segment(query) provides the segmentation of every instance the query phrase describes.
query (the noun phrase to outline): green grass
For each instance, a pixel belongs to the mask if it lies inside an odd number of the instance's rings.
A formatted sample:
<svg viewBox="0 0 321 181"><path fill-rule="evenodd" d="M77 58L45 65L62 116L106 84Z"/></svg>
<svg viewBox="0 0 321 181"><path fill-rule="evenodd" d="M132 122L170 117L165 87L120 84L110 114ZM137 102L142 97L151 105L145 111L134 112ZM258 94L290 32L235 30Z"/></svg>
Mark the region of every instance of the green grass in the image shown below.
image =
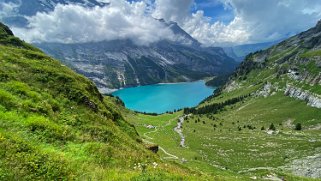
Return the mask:
<svg viewBox="0 0 321 181"><path fill-rule="evenodd" d="M86 78L77 74L70 69L33 47L12 36L8 28L0 23L0 152L0 180L140 180L188 180L207 179L206 175L202 175L198 172L192 171L174 163L167 163L161 160L159 156L146 149L134 127L126 121L120 111L119 101L111 97L103 97L93 83ZM143 165L138 168L138 164Z"/></svg>
<svg viewBox="0 0 321 181"><path fill-rule="evenodd" d="M301 57L304 58L310 58L316 56L321 56L321 50L310 50L312 51L308 51L303 54L301 54Z"/></svg>
<svg viewBox="0 0 321 181"><path fill-rule="evenodd" d="M304 160L309 156L317 155L321 149L321 132L318 128L321 123L321 112L318 108L309 107L306 102L285 96L284 91L287 84L292 85L319 94L319 86L293 80L286 74L277 75L281 66L288 69L296 63L291 58L279 65L275 62L299 50L295 47L271 51L274 56L268 57L266 67L251 70L245 75L233 79L236 86L230 91L223 89L222 93L203 102L197 107L221 103L234 98L250 94L251 96L235 104L226 107L216 114L193 115L184 122L183 131L187 148L179 147L180 137L173 129L177 124L177 116L184 114L179 112L172 115L150 116L128 113L126 117L131 123L135 125L140 135L150 142L157 143L168 152L178 157L178 159L169 158L162 152L158 153L164 159L170 159L189 168L197 170L212 175L219 175L238 180L249 180L255 176L260 180L271 174L279 178L283 177L289 180L315 180L294 174L289 167L293 166L295 160ZM265 97L259 96L255 93L261 90L268 81L274 86L271 91L272 95ZM315 62L311 61L305 65L305 69L312 73L318 72ZM268 129L271 124L275 125L277 134L268 134ZM301 131L295 130L295 125L299 123L303 126ZM157 126L155 130L145 128L149 124ZM298 164L293 167L300 167Z"/></svg>
<svg viewBox="0 0 321 181"><path fill-rule="evenodd" d="M221 103L236 97L252 95L232 105L226 106L216 114L192 115L182 124L186 147L180 147L180 136L173 130L182 112L154 116L138 114L125 109L118 100L111 97L103 97L91 81L77 74L62 64L46 55L39 50L12 36L7 28L0 23L0 180L251 180L255 176L259 181L271 174L287 180L312 180L314 179L297 176L289 169L295 160L303 160L307 157L321 153L321 130L317 129L321 122L321 113L319 109L307 106L305 102L284 96L285 85L290 84L315 93L320 93L320 86L292 80L286 75L276 75L280 67L287 68L297 64L293 61L286 61L278 66L276 61L299 51L296 47L281 48L275 45L270 51L266 67L254 69L233 79L237 86L229 92L225 90L218 96L210 98L198 106ZM261 89L268 81L280 89L273 88L274 94L265 98L255 95ZM303 68L314 74L319 73L315 62L310 61ZM159 145L159 151L156 155L144 147L151 144ZM318 50L305 52L301 58L308 58L320 55ZM268 134L267 129L272 124L276 126L277 134ZM303 126L301 131L293 130L297 122ZM148 124L156 127L153 129L147 128ZM261 57L254 53L253 59Z"/></svg>
<svg viewBox="0 0 321 181"><path fill-rule="evenodd" d="M180 139L177 133L173 129L176 125L177 116L183 113L177 113L173 115L149 116L138 114L128 114L128 120L132 120L141 136L150 141L158 144L171 154L175 155L180 159L171 159L189 168L199 170L206 173L216 175L218 174L236 179L248 179L253 176L263 177L270 173L276 173L279 177L283 176L290 180L309 180L308 178L298 177L291 174L288 170L282 169L294 160L303 158L307 156L316 154L321 147L321 142L320 138L321 132L309 129L321 122L321 112L314 108L308 107L303 101L299 101L282 95L283 94L277 94L267 98L248 99L244 102L228 107L223 111L214 115L194 115L185 121L183 127L187 148L183 148L179 146ZM279 132L276 136L265 133L272 122ZM297 123L301 123L304 131L295 131L293 126ZM157 130L147 129L145 126L150 124L157 126ZM161 152L160 155L164 158L169 157ZM248 126L255 127L255 129L249 129ZM182 163L183 158L188 161ZM314 143L308 140L316 140ZM303 112L303 114L296 114L299 112ZM262 126L266 129L261 130ZM196 122L199 118L200 122Z"/></svg>

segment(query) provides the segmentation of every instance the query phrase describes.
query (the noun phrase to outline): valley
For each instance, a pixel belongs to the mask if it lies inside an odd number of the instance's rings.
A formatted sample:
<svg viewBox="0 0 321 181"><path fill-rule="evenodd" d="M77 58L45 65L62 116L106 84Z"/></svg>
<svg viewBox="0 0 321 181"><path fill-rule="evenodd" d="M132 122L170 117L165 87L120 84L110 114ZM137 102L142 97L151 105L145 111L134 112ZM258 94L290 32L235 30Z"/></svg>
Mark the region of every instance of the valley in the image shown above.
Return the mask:
<svg viewBox="0 0 321 181"><path fill-rule="evenodd" d="M184 116L183 112L158 116L151 116L134 113L130 113L125 117L134 125L141 136L145 139L157 144L171 154L177 156L169 158L160 150L160 157L166 160L172 159L181 164L186 166L203 172L207 172L215 175L220 174L234 176L238 177L238 180L254 180L250 178L264 179L272 176L280 180L285 177L288 180L311 180L303 177L310 177L319 178L321 171L318 163L320 158L319 154L321 144L320 135L320 131L316 130L316 125L313 120L317 122L320 116L320 112L314 108L307 108L303 102L284 97L283 95L276 95L268 100L262 98L257 103L256 100L246 100L244 104L238 103L232 106L228 106L225 111L220 112L219 114L193 115L185 120L181 126L185 140L183 148L181 145L181 138L178 133L174 130L180 117ZM302 131L295 131L295 123L288 120L299 118L288 115L295 115L297 111L304 112L305 117L300 119L312 120L309 123L304 125ZM310 161L304 165L298 165L308 157L313 157ZM276 126L276 131L270 131L269 128L272 123ZM147 125L155 126L156 130L147 128ZM294 106L298 109L291 110L287 107ZM286 100L289 104L280 104ZM273 104L273 110L268 111Z"/></svg>
<svg viewBox="0 0 321 181"><path fill-rule="evenodd" d="M38 49L16 38L8 27L0 23L0 125L0 180L102 180L146 180L150 179L157 180L177 180L181 178L192 180L197 180L198 173L169 162L163 162L156 154L145 148L149 145L143 145L140 137L133 126L127 122L118 110L120 106L116 99L102 96L95 85L91 81L68 68L45 54ZM201 178L206 179L206 174Z"/></svg>
<svg viewBox="0 0 321 181"><path fill-rule="evenodd" d="M320 7L304 0L290 1L197 1L163 0L149 1L105 0L4 0L0 6L0 181L62 180L127 181L305 181L321 181L321 20Z"/></svg>
<svg viewBox="0 0 321 181"><path fill-rule="evenodd" d="M137 129L140 135L144 137L145 133L149 131L147 140L152 140L170 153L178 157L177 162L188 167L213 174L235 175L246 180L308 180L319 179L321 173L320 160L321 142L319 97L320 93L319 88L320 82L319 51L320 21L315 27L265 50L248 55L246 59L229 79L227 83L219 89L212 95L195 108L187 109L177 113L158 116L152 116L129 113L126 117ZM177 122L182 123L181 119L184 115L188 115L180 126L182 130L181 135L176 132ZM154 132L144 126L151 125L158 127ZM183 134L184 140L184 147L180 143ZM174 123L171 119L175 119Z"/></svg>
<svg viewBox="0 0 321 181"><path fill-rule="evenodd" d="M102 97L93 84L85 78L76 74L60 63L45 55L37 49L12 36L12 32L3 25L1 44L3 66L1 70L1 117L0 144L6 151L1 153L0 176L6 180L16 178L75 178L104 180L108 178L129 180L135 178L139 180L147 179L160 180L166 179L175 180L182 178L189 180L310 180L319 179L321 171L319 166L321 145L320 134L319 85L318 68L308 62L311 58L317 64L318 50L300 52L300 47L295 43L302 39L308 43L312 40L307 36L319 30L319 23L315 28L281 43L269 49L249 55L224 86L219 89L196 107L169 114L156 115L147 115L136 113L125 108L120 100L108 96ZM155 154L145 149L156 144L159 151ZM17 163L8 158L16 159L19 153L25 155ZM88 169L97 167L99 164L102 169L93 171ZM76 168L72 165L83 165L80 171ZM61 168L61 163L69 165L66 169ZM129 155L131 159L127 162L123 158ZM56 86L57 81L62 83L64 87ZM24 171L17 174L16 168L20 168ZM43 174L38 168L42 168L47 171ZM58 159L56 154L65 156ZM37 166L34 171L30 164ZM35 155L30 155L28 149ZM106 157L110 160L100 160ZM40 92L43 88L47 92ZM80 175L83 171L87 175Z"/></svg>

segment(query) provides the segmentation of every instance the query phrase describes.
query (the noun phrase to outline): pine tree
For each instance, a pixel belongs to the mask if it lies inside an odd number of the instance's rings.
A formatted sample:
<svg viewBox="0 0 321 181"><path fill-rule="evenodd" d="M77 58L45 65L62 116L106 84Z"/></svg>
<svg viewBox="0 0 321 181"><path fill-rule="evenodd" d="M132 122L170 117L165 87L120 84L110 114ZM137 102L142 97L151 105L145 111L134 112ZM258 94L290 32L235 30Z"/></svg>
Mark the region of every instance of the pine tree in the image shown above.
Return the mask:
<svg viewBox="0 0 321 181"><path fill-rule="evenodd" d="M275 131L276 129L276 128L272 122L270 126L269 125L269 130L271 130Z"/></svg>

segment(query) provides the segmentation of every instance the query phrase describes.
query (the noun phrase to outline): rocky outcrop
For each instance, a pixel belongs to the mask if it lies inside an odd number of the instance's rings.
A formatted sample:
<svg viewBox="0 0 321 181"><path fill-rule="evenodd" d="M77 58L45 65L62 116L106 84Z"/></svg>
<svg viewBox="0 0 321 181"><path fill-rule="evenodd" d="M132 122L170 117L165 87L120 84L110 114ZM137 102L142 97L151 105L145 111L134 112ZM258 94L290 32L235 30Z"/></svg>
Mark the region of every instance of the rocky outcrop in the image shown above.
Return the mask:
<svg viewBox="0 0 321 181"><path fill-rule="evenodd" d="M321 85L321 73L314 75L312 75L309 71L305 71L300 73L300 72L296 70L290 69L287 74L289 78L290 78L297 81L308 84L313 85L317 85L317 84ZM317 64L315 65L319 67L319 65ZM311 61L313 60L311 57Z"/></svg>
<svg viewBox="0 0 321 181"><path fill-rule="evenodd" d="M230 81L224 86L224 90L228 92L230 92L240 88L241 87L240 84L233 80L231 81Z"/></svg>
<svg viewBox="0 0 321 181"><path fill-rule="evenodd" d="M308 156L300 159L296 159L294 160L290 163L285 166L284 169L291 171L293 174L306 177L316 178L320 178L321 176L321 164L320 166L321 160L321 154L315 154L317 155Z"/></svg>
<svg viewBox="0 0 321 181"><path fill-rule="evenodd" d="M273 87L271 83L269 82L265 84L262 90L259 91L255 94L258 96L269 97L267 96L271 95L272 89Z"/></svg>
<svg viewBox="0 0 321 181"><path fill-rule="evenodd" d="M308 106L319 108L321 108L321 97L318 95L302 89L289 85L288 84L284 93L287 96L289 96L297 99L306 101Z"/></svg>

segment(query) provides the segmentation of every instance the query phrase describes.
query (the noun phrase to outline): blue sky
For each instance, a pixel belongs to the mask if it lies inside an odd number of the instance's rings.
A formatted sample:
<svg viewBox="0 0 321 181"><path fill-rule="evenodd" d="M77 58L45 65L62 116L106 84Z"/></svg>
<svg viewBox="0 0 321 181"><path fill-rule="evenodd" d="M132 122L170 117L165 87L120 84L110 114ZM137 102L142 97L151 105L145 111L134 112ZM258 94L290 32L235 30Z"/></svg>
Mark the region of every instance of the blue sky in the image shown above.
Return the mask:
<svg viewBox="0 0 321 181"><path fill-rule="evenodd" d="M193 10L192 8L192 12L194 12L198 10L203 10L205 16L211 17L212 21L211 19L212 22L220 21L226 24L230 23L234 18L234 13L232 8L228 7L225 6L221 1L213 0L195 0L195 4Z"/></svg>
<svg viewBox="0 0 321 181"><path fill-rule="evenodd" d="M218 0L195 0L193 4L190 9L191 13L195 13L196 11L200 10L204 11L204 15L211 18L211 22L221 21L222 22L226 24L227 24L233 20L234 18L234 13L232 8L230 7L226 7L222 1ZM130 2L138 2L142 0L140 0L127 0ZM155 0L150 1L153 2L155 2Z"/></svg>

